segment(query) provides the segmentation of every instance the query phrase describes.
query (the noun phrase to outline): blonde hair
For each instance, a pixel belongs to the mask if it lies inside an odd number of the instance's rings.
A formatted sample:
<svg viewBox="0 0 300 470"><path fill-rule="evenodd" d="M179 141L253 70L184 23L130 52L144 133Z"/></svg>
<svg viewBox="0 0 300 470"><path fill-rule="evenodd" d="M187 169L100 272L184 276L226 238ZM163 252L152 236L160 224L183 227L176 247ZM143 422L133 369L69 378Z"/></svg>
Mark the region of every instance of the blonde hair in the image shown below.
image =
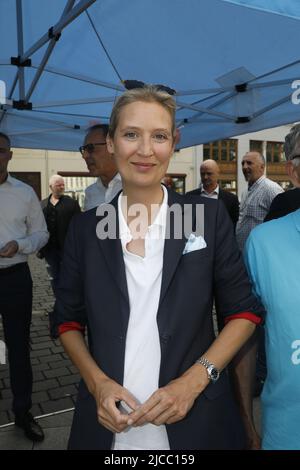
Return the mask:
<svg viewBox="0 0 300 470"><path fill-rule="evenodd" d="M150 103L157 103L161 105L169 114L171 118L172 126L172 133L173 139L175 139L176 133L176 122L175 118L176 110L176 103L173 97L166 92L158 89L155 85L146 85L142 88L137 88L125 91L117 100L115 103L111 114L108 133L111 138L113 138L117 127L120 115L121 110L127 105L138 101Z"/></svg>

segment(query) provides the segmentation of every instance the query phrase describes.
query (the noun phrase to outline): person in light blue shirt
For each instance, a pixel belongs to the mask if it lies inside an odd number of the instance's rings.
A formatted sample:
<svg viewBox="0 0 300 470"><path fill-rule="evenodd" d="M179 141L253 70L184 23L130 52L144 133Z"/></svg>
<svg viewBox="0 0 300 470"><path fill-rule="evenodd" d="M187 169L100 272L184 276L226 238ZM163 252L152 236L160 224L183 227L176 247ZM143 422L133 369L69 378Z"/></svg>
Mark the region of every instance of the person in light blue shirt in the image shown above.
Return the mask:
<svg viewBox="0 0 300 470"><path fill-rule="evenodd" d="M300 303L300 209L286 216L269 222L259 226L252 231L247 241L245 251L246 264L253 283L255 292L262 302L267 312L265 328L266 334L266 352L268 373L261 398L262 406L262 448L266 450L300 450ZM300 177L300 164L297 168Z"/></svg>

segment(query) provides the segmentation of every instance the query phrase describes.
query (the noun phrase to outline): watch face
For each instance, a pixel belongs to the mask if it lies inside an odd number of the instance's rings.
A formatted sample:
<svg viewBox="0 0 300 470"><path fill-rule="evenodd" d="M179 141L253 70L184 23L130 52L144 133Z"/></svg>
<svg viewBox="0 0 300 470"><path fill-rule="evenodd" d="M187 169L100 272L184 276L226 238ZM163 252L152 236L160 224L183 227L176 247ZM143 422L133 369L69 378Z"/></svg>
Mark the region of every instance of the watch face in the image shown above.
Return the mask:
<svg viewBox="0 0 300 470"><path fill-rule="evenodd" d="M213 382L217 381L219 377L219 373L218 369L217 369L214 367L209 367L208 370L210 377Z"/></svg>

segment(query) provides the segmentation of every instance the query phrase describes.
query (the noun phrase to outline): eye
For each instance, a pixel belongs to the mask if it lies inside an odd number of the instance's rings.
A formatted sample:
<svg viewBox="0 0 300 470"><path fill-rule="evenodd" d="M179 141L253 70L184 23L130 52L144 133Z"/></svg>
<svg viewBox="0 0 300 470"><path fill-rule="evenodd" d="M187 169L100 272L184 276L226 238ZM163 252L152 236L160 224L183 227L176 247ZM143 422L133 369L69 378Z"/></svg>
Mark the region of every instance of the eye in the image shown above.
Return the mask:
<svg viewBox="0 0 300 470"><path fill-rule="evenodd" d="M168 140L168 136L166 134L159 132L157 133L155 133L154 136L153 136L156 141L161 142Z"/></svg>
<svg viewBox="0 0 300 470"><path fill-rule="evenodd" d="M132 140L136 139L138 136L136 132L132 131L128 131L124 133L124 136L129 139Z"/></svg>

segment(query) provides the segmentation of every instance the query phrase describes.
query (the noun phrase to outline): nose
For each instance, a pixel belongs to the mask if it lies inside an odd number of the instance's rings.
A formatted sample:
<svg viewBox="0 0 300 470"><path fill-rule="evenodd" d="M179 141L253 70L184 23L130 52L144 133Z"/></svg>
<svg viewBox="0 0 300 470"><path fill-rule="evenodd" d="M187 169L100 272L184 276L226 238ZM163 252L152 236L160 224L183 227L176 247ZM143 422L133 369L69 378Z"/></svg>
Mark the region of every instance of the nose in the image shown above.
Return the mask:
<svg viewBox="0 0 300 470"><path fill-rule="evenodd" d="M144 137L140 140L139 145L138 152L140 156L148 157L152 155L153 154L152 143L151 138L145 137Z"/></svg>

